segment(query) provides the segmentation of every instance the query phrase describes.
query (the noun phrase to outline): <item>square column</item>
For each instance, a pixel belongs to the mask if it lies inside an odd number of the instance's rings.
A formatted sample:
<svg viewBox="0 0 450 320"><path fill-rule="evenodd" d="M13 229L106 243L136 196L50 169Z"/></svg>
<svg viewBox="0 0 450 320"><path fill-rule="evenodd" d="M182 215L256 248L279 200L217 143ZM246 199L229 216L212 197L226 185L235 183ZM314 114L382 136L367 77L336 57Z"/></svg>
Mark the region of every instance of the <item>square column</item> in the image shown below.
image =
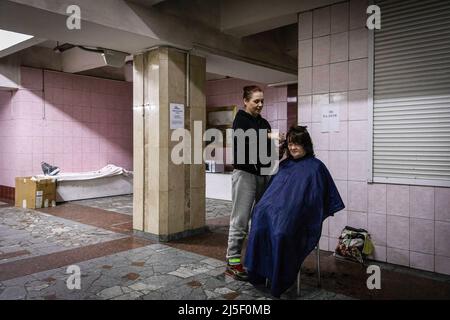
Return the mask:
<svg viewBox="0 0 450 320"><path fill-rule="evenodd" d="M190 132L191 138L182 141L186 152L203 152L204 144L201 138L205 129L206 107L205 89L206 73L206 63L204 58L191 55L184 51L168 47L160 47L134 57L134 121L134 188L133 211L133 228L136 233L160 241L168 241L188 236L205 231L205 171L203 162L194 165L194 154L192 154L190 163L175 164L171 159L172 149L181 141L171 141L171 136L174 129L170 129L170 104L174 103L184 105L184 128ZM202 129L194 134L194 121L202 121L195 127Z"/></svg>

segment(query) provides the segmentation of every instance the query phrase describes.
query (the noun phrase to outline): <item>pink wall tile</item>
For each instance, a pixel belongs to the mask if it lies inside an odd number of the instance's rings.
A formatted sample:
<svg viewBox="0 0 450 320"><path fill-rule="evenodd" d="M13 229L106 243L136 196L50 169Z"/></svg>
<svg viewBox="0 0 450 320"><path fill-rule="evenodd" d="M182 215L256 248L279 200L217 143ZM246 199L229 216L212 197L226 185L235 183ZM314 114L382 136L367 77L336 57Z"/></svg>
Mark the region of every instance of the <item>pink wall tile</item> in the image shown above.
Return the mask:
<svg viewBox="0 0 450 320"><path fill-rule="evenodd" d="M368 121L349 121L349 134L348 132L349 140L349 150L359 151L363 151L367 150L368 140L368 132L367 134L368 126Z"/></svg>
<svg viewBox="0 0 450 320"><path fill-rule="evenodd" d="M323 7L325 8L318 9L313 11L313 37L318 37L330 34L331 28L331 22L330 11L331 13L330 7Z"/></svg>
<svg viewBox="0 0 450 320"><path fill-rule="evenodd" d="M351 60L349 63L349 90L353 90L366 89L368 88L368 62L367 58L365 59Z"/></svg>
<svg viewBox="0 0 450 320"><path fill-rule="evenodd" d="M344 121L348 120L348 96L347 92L336 92L334 93L330 93L330 103L338 107L339 109L339 117L340 121Z"/></svg>
<svg viewBox="0 0 450 320"><path fill-rule="evenodd" d="M313 50L312 43L313 43L312 39L304 40L298 42L298 59L299 66L300 68L307 67L311 67L312 65Z"/></svg>
<svg viewBox="0 0 450 320"><path fill-rule="evenodd" d="M348 204L348 183L346 180L342 180L334 179L336 186L344 204L346 207Z"/></svg>
<svg viewBox="0 0 450 320"><path fill-rule="evenodd" d="M72 90L73 88L73 81L74 77L70 74L62 74L63 86L64 89L67 89Z"/></svg>
<svg viewBox="0 0 450 320"><path fill-rule="evenodd" d="M328 34L327 36L319 37L313 39L312 43L313 49L312 48L313 64L315 66L329 64L330 60L330 37Z"/></svg>
<svg viewBox="0 0 450 320"><path fill-rule="evenodd" d="M349 5L350 4L347 2L342 3L331 6L331 33L337 33L341 32L346 31L348 30L349 22Z"/></svg>
<svg viewBox="0 0 450 320"><path fill-rule="evenodd" d="M320 150L316 151L315 149L316 158L322 161L325 165L325 166L329 167L329 151L327 150Z"/></svg>
<svg viewBox="0 0 450 320"><path fill-rule="evenodd" d="M369 213L368 216L368 231L371 235L371 237L375 245L382 246L386 246L387 244L387 220L386 215L375 214L373 213Z"/></svg>
<svg viewBox="0 0 450 320"><path fill-rule="evenodd" d="M367 181L368 177L368 155L366 151L348 151L348 179L352 181Z"/></svg>
<svg viewBox="0 0 450 320"><path fill-rule="evenodd" d="M387 185L387 215L395 215L409 217L409 203L410 201L409 186L399 185Z"/></svg>
<svg viewBox="0 0 450 320"><path fill-rule="evenodd" d="M329 166L328 168L331 174L334 179L343 180L347 180L348 174L348 152L346 151L330 151L329 154Z"/></svg>
<svg viewBox="0 0 450 320"><path fill-rule="evenodd" d="M312 85L313 93L315 94L324 93L328 93L329 91L330 71L330 67L327 63L327 65L316 66L312 68L313 70L312 80L313 86Z"/></svg>
<svg viewBox="0 0 450 320"><path fill-rule="evenodd" d="M374 251L371 257L372 258L377 261L387 262L386 261L387 257L387 248L384 246L382 246L374 245Z"/></svg>
<svg viewBox="0 0 450 320"><path fill-rule="evenodd" d="M32 171L33 163L33 158L31 153L27 153L29 154L21 154L17 156L15 164L16 170L17 171L21 170L25 171Z"/></svg>
<svg viewBox="0 0 450 320"><path fill-rule="evenodd" d="M341 32L343 33L339 33L331 35L330 42L330 62L333 63L345 61L349 60L348 59L348 32Z"/></svg>
<svg viewBox="0 0 450 320"><path fill-rule="evenodd" d="M277 98L278 102L286 102L287 100L287 86L281 86L276 88L278 89L276 90L277 94Z"/></svg>
<svg viewBox="0 0 450 320"><path fill-rule="evenodd" d="M410 242L410 222L409 218L405 217L395 216L391 216L387 215L387 243L388 247L406 250L409 250Z"/></svg>
<svg viewBox="0 0 450 320"><path fill-rule="evenodd" d="M336 248L338 244L338 238L330 237L329 238L329 243L328 248L329 246L329 251L335 251Z"/></svg>
<svg viewBox="0 0 450 320"><path fill-rule="evenodd" d="M65 154L70 154L70 156L73 152L73 144L74 138L71 136L66 136L68 137L63 137L63 145L62 152Z"/></svg>
<svg viewBox="0 0 450 320"><path fill-rule="evenodd" d="M332 217L329 217L329 233L330 237L338 238L341 234L341 233L344 228L344 227L348 225L348 215L347 211L344 210L337 213Z"/></svg>
<svg viewBox="0 0 450 320"><path fill-rule="evenodd" d="M312 98L311 94L306 96L299 96L298 99L298 121L299 123L310 122L312 121Z"/></svg>
<svg viewBox="0 0 450 320"><path fill-rule="evenodd" d="M369 108L368 103L368 90L358 90L356 91L350 91L348 94L348 114L349 120L368 120L368 112Z"/></svg>
<svg viewBox="0 0 450 320"><path fill-rule="evenodd" d="M278 119L278 111L275 105L273 104L269 105L265 105L264 108L266 110L267 114L267 120L270 121L274 121Z"/></svg>
<svg viewBox="0 0 450 320"><path fill-rule="evenodd" d="M434 229L435 228L433 220L410 218L410 249L413 251L425 253L430 254L434 254L434 244L435 240Z"/></svg>
<svg viewBox="0 0 450 320"><path fill-rule="evenodd" d="M92 111L91 107L82 107L82 122L92 122Z"/></svg>
<svg viewBox="0 0 450 320"><path fill-rule="evenodd" d="M347 91L348 89L349 73L348 62L338 62L340 63L336 63L330 64L330 92L332 92Z"/></svg>
<svg viewBox="0 0 450 320"><path fill-rule="evenodd" d="M435 254L441 256L450 257L450 223L437 221L435 223Z"/></svg>
<svg viewBox="0 0 450 320"><path fill-rule="evenodd" d="M368 226L368 217L367 213L352 211L348 211L348 225L355 228L362 228L367 230Z"/></svg>
<svg viewBox="0 0 450 320"><path fill-rule="evenodd" d="M77 94L74 94L73 90L65 88L64 90L63 88L63 99L64 105L72 105L74 102L74 96Z"/></svg>
<svg viewBox="0 0 450 320"><path fill-rule="evenodd" d="M349 9L349 29L355 29L364 27L366 24L367 16L366 12L368 5L369 5L367 0L350 0Z"/></svg>
<svg viewBox="0 0 450 320"><path fill-rule="evenodd" d="M278 122L278 125L280 132L285 133L288 131L287 122L287 120L280 119Z"/></svg>
<svg viewBox="0 0 450 320"><path fill-rule="evenodd" d="M322 236L320 239L319 244L320 250L323 250L328 251L329 249L329 237L325 236ZM315 255L315 252L314 253Z"/></svg>
<svg viewBox="0 0 450 320"><path fill-rule="evenodd" d="M445 274L450 275L450 259L449 257L435 256L435 272L437 272Z"/></svg>
<svg viewBox="0 0 450 320"><path fill-rule="evenodd" d="M43 71L40 69L36 69L32 68L22 67L21 70L21 88L23 88L31 90L42 90L43 86Z"/></svg>
<svg viewBox="0 0 450 320"><path fill-rule="evenodd" d="M390 263L406 266L409 266L410 262L410 258L409 256L410 252L411 251L394 248L387 247L387 262Z"/></svg>
<svg viewBox="0 0 450 320"><path fill-rule="evenodd" d="M44 142L43 137L37 136L31 138L32 142L32 153L35 154L41 153L43 152Z"/></svg>
<svg viewBox="0 0 450 320"><path fill-rule="evenodd" d="M386 214L387 201L386 186L385 184L368 184L368 213Z"/></svg>
<svg viewBox="0 0 450 320"><path fill-rule="evenodd" d="M430 219L434 220L435 217L434 212L434 187L410 186L410 216L417 218Z"/></svg>
<svg viewBox="0 0 450 320"><path fill-rule="evenodd" d="M364 58L368 57L368 31L365 27L360 29L349 31L349 56L350 60Z"/></svg>
<svg viewBox="0 0 450 320"><path fill-rule="evenodd" d="M348 181L348 192L349 202L348 207L347 205L348 210L363 212L367 212L367 183L365 182Z"/></svg>
<svg viewBox="0 0 450 320"><path fill-rule="evenodd" d="M322 226L322 236L327 236L328 238L329 234L329 220L328 218L324 220Z"/></svg>
<svg viewBox="0 0 450 320"><path fill-rule="evenodd" d="M410 251L410 267L413 268L429 271L433 272L434 270L434 255L430 254L426 254L417 252Z"/></svg>
<svg viewBox="0 0 450 320"><path fill-rule="evenodd" d="M53 93L53 100L52 102L56 104L64 104L64 89L60 88L54 88Z"/></svg>
<svg viewBox="0 0 450 320"><path fill-rule="evenodd" d="M312 129L309 131L314 145L314 150L329 150L329 133L325 133L321 132L321 124L319 123L313 123L312 125Z"/></svg>
<svg viewBox="0 0 450 320"><path fill-rule="evenodd" d="M64 153L58 153L60 152L56 153L55 152L54 157L53 164L61 168L62 165L64 165L64 159L65 161Z"/></svg>
<svg viewBox="0 0 450 320"><path fill-rule="evenodd" d="M73 158L72 154L68 153L67 154L63 154L63 161L61 165L61 170L63 170L67 172L72 172L73 170Z"/></svg>
<svg viewBox="0 0 450 320"><path fill-rule="evenodd" d="M299 68L298 73L298 94L303 95L307 95L312 93L312 69L313 68L310 67L306 68Z"/></svg>
<svg viewBox="0 0 450 320"><path fill-rule="evenodd" d="M276 110L277 108L278 120L287 120L287 103L285 102L279 102L275 104Z"/></svg>
<svg viewBox="0 0 450 320"><path fill-rule="evenodd" d="M435 216L436 220L448 222L450 222L450 188L435 188Z"/></svg>
<svg viewBox="0 0 450 320"><path fill-rule="evenodd" d="M313 18L312 11L308 11L310 12L305 12L300 14L299 17L299 21L301 26L298 31L298 39L301 40L307 39L311 39L313 34L312 35L313 27L313 22L312 24Z"/></svg>
<svg viewBox="0 0 450 320"><path fill-rule="evenodd" d="M27 155L32 153L33 145L33 140L28 137L16 137L15 142L15 149L17 154L20 154L20 157Z"/></svg>
<svg viewBox="0 0 450 320"><path fill-rule="evenodd" d="M339 127L339 132L330 132L330 150L348 150L348 122L346 121L340 121Z"/></svg>

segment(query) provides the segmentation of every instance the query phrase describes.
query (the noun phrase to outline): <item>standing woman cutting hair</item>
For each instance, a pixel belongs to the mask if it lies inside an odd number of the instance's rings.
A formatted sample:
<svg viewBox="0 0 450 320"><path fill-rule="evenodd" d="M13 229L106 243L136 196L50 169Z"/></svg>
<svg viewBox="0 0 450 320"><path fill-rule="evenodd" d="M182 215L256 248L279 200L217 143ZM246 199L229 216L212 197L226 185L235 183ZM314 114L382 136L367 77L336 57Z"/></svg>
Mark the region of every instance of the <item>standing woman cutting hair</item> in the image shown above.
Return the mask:
<svg viewBox="0 0 450 320"><path fill-rule="evenodd" d="M248 231L248 227L253 206L261 197L271 176L261 174L261 169L268 166L261 164L259 152L260 134L260 130L266 130L265 138L261 134L261 139L265 139L269 147L271 138L279 138L272 134L270 124L261 116L264 100L263 92L259 86L245 86L243 94L244 110L239 110L233 122L233 132L240 129L246 133L252 133L256 134L257 140L256 145L250 142L250 139L240 140L233 133L234 168L232 176L232 210L230 218L230 225L228 241L226 274L238 280L246 281L248 276L241 263L241 254L243 243ZM249 154L255 151L257 152L256 162Z"/></svg>

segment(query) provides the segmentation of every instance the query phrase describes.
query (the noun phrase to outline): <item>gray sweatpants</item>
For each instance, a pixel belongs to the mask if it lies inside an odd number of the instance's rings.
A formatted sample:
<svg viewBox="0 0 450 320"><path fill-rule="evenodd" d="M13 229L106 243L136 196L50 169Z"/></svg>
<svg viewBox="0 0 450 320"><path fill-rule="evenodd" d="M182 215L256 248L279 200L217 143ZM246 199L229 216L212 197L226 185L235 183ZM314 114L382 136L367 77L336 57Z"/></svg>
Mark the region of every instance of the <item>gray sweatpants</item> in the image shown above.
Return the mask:
<svg viewBox="0 0 450 320"><path fill-rule="evenodd" d="M240 170L234 170L232 174L232 210L230 220L230 224L228 240L227 259L234 258L240 258L243 244L243 242L248 232L248 228L253 206L262 196L269 180L271 176L259 176Z"/></svg>

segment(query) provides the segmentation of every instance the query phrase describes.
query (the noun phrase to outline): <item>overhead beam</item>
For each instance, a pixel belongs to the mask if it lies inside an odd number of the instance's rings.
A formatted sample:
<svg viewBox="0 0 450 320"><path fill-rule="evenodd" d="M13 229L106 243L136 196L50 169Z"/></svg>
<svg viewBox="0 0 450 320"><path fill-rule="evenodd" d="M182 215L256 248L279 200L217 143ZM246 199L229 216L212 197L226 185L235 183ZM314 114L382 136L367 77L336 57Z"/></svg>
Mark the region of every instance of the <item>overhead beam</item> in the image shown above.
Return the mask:
<svg viewBox="0 0 450 320"><path fill-rule="evenodd" d="M33 38L23 41L17 44L0 51L0 58L1 58L5 57L14 53L46 41L45 39L42 39L34 37Z"/></svg>

